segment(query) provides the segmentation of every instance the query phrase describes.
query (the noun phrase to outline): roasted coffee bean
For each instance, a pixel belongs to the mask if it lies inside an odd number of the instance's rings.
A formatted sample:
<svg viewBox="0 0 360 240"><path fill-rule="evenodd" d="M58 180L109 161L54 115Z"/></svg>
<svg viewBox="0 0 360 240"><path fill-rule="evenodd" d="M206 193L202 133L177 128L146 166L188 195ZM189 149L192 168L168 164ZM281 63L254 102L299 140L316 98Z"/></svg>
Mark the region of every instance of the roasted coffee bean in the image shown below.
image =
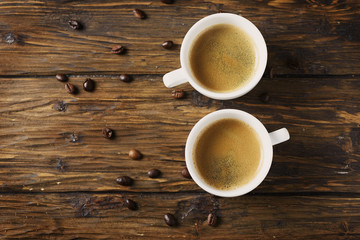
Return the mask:
<svg viewBox="0 0 360 240"><path fill-rule="evenodd" d="M66 75L64 74L57 74L56 77L57 80L63 82L67 81L68 79Z"/></svg>
<svg viewBox="0 0 360 240"><path fill-rule="evenodd" d="M118 177L116 180L117 183L123 186L131 186L133 183L133 179L127 176L120 176L122 177Z"/></svg>
<svg viewBox="0 0 360 240"><path fill-rule="evenodd" d="M270 95L266 92L264 93L259 96L260 100L264 103L268 103L270 100Z"/></svg>
<svg viewBox="0 0 360 240"><path fill-rule="evenodd" d="M162 47L166 49L171 49L172 48L174 44L173 41L172 41L168 40L170 41L165 41L162 43Z"/></svg>
<svg viewBox="0 0 360 240"><path fill-rule="evenodd" d="M76 92L76 87L70 83L66 83L65 86L65 90L70 94L75 94Z"/></svg>
<svg viewBox="0 0 360 240"><path fill-rule="evenodd" d="M125 201L125 205L128 209L133 210L137 210L138 206L137 208L137 203L134 201L130 199L126 199Z"/></svg>
<svg viewBox="0 0 360 240"><path fill-rule="evenodd" d="M94 90L95 84L95 83L92 79L88 78L84 81L83 85L83 89L86 91L90 91L89 92Z"/></svg>
<svg viewBox="0 0 360 240"><path fill-rule="evenodd" d="M82 27L81 23L75 20L69 20L68 23L71 28L75 30L78 30L82 28Z"/></svg>
<svg viewBox="0 0 360 240"><path fill-rule="evenodd" d="M131 149L129 152L129 157L134 160L138 160L142 158L142 154L137 150L135 149Z"/></svg>
<svg viewBox="0 0 360 240"><path fill-rule="evenodd" d="M112 138L113 135L113 131L110 129L106 127L102 130L102 133L103 137L108 139Z"/></svg>
<svg viewBox="0 0 360 240"><path fill-rule="evenodd" d="M186 166L182 171L181 173L183 177L190 179L192 178Z"/></svg>
<svg viewBox="0 0 360 240"><path fill-rule="evenodd" d="M120 76L120 80L124 82L130 82L131 81L131 77L129 75L125 74L121 74Z"/></svg>
<svg viewBox="0 0 360 240"><path fill-rule="evenodd" d="M148 172L148 176L151 178L156 178L160 176L161 175L161 171L157 169L150 169Z"/></svg>
<svg viewBox="0 0 360 240"><path fill-rule="evenodd" d="M114 46L111 51L112 53L117 54L121 54L125 53L125 49L126 50L124 46L118 45L116 46Z"/></svg>
<svg viewBox="0 0 360 240"><path fill-rule="evenodd" d="M134 9L133 12L134 16L140 19L145 19L146 17L146 15L142 10L138 9Z"/></svg>
<svg viewBox="0 0 360 240"><path fill-rule="evenodd" d="M172 93L171 92L173 98L176 99L180 99L184 97L185 93L183 90L173 90Z"/></svg>
<svg viewBox="0 0 360 240"><path fill-rule="evenodd" d="M175 216L169 213L168 213L164 215L164 219L166 224L169 226L176 226L177 224L176 218L174 217Z"/></svg>
<svg viewBox="0 0 360 240"><path fill-rule="evenodd" d="M217 221L217 217L214 213L210 213L208 216L207 221L208 225L213 227L216 226Z"/></svg>
<svg viewBox="0 0 360 240"><path fill-rule="evenodd" d="M175 1L173 0L161 0L162 3L169 4L171 4Z"/></svg>

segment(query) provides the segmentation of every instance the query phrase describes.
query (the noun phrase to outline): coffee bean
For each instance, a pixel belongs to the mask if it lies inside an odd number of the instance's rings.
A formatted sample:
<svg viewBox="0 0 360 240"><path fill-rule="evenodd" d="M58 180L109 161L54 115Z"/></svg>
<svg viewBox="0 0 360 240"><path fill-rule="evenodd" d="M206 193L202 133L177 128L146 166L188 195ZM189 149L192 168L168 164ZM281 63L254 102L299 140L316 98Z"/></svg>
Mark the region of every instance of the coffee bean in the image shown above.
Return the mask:
<svg viewBox="0 0 360 240"><path fill-rule="evenodd" d="M129 152L129 157L134 160L138 160L142 158L142 154L137 150L135 149L131 149Z"/></svg>
<svg viewBox="0 0 360 240"><path fill-rule="evenodd" d="M146 17L146 15L142 10L138 9L134 9L133 12L134 16L140 19L145 19Z"/></svg>
<svg viewBox="0 0 360 240"><path fill-rule="evenodd" d="M103 137L108 139L112 138L113 135L113 131L110 129L106 127L102 130L102 133Z"/></svg>
<svg viewBox="0 0 360 240"><path fill-rule="evenodd" d="M56 77L57 80L63 82L67 81L68 79L66 75L64 74L57 74Z"/></svg>
<svg viewBox="0 0 360 240"><path fill-rule="evenodd" d="M172 48L174 44L173 41L172 41L168 40L170 41L165 41L162 43L162 47L166 49L171 49Z"/></svg>
<svg viewBox="0 0 360 240"><path fill-rule="evenodd" d="M191 179L192 178L187 168L185 167L182 171L181 173L184 178L186 178Z"/></svg>
<svg viewBox="0 0 360 240"><path fill-rule="evenodd" d="M82 27L81 23L75 20L69 20L68 23L70 27L71 28L75 30L78 30L82 28Z"/></svg>
<svg viewBox="0 0 360 240"><path fill-rule="evenodd" d="M116 46L114 46L111 51L112 53L117 54L121 54L125 53L125 49L126 50L124 46L118 45Z"/></svg>
<svg viewBox="0 0 360 240"><path fill-rule="evenodd" d="M260 100L264 103L268 103L270 100L270 95L266 92L264 93L259 96Z"/></svg>
<svg viewBox="0 0 360 240"><path fill-rule="evenodd" d="M173 90L172 93L171 92L173 98L176 99L180 99L184 97L185 93L183 90Z"/></svg>
<svg viewBox="0 0 360 240"><path fill-rule="evenodd" d="M207 221L208 225L213 227L216 226L217 221L217 217L214 213L210 213L208 216Z"/></svg>
<svg viewBox="0 0 360 240"><path fill-rule="evenodd" d="M70 94L75 94L76 92L76 87L70 83L66 83L65 86L65 90Z"/></svg>
<svg viewBox="0 0 360 240"><path fill-rule="evenodd" d="M138 206L137 208L137 203L134 201L130 199L126 199L125 201L125 205L128 209L133 210L137 210Z"/></svg>
<svg viewBox="0 0 360 240"><path fill-rule="evenodd" d="M129 75L125 74L121 74L120 76L120 80L124 82L130 82L131 81L131 77Z"/></svg>
<svg viewBox="0 0 360 240"><path fill-rule="evenodd" d="M173 0L161 0L162 3L169 4L171 4L175 1Z"/></svg>
<svg viewBox="0 0 360 240"><path fill-rule="evenodd" d="M175 216L169 213L168 213L164 215L164 219L166 224L169 226L176 226L177 224L176 218L174 217Z"/></svg>
<svg viewBox="0 0 360 240"><path fill-rule="evenodd" d="M156 178L160 176L161 175L161 171L157 169L150 169L148 172L148 176L151 178Z"/></svg>
<svg viewBox="0 0 360 240"><path fill-rule="evenodd" d="M83 86L83 88L85 91L89 91L90 92L94 90L95 84L95 83L92 79L88 78L84 81Z"/></svg>
<svg viewBox="0 0 360 240"><path fill-rule="evenodd" d="M123 186L131 186L133 183L133 179L127 176L120 176L122 177L118 177L116 180L117 183Z"/></svg>

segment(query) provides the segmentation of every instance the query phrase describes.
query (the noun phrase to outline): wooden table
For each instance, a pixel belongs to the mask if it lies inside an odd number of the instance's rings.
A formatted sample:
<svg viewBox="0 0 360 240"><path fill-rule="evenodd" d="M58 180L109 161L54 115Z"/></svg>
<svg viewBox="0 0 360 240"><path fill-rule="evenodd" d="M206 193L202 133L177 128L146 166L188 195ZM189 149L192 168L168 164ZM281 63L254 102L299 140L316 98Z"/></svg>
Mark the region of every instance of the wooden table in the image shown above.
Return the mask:
<svg viewBox="0 0 360 240"><path fill-rule="evenodd" d="M0 238L53 239L226 239L360 239L360 97L360 2L356 0L343 1L337 0L273 0L267 1L227 0L176 0L174 4L165 4L157 0L122 1L106 0L76 1L61 0L0 1L0 227ZM170 90L163 86L162 75L179 67L179 51L182 40L188 29L201 18L220 11L240 14L252 21L262 32L267 43L269 54L268 67L258 86L245 96L234 100L218 101L202 96L187 84L181 87L187 94L184 99L172 99ZM272 167L265 181L251 193L237 198L219 198L206 193L192 181L181 176L181 170L185 167L184 148L187 136L193 125L206 114L225 108L241 109L259 118L270 132L285 126L291 134L291 140L275 147ZM63 84L55 79L57 73L67 74L70 82L80 89L77 95L66 94ZM136 180L132 187L119 186L114 180L121 175L128 175ZM217 227L211 227L205 223L209 211L215 211L221 221ZM180 224L176 227L168 227L162 218L165 213L173 213ZM85 92L81 86L86 78L94 79L97 85L95 92ZM138 148L145 157L137 162L128 158L130 148ZM137 211L131 211L122 205L126 198L134 199L140 207ZM124 45L129 50L123 55L111 54L111 48L118 44ZM116 136L111 140L103 138L101 132L104 127L114 129ZM159 168L163 173L160 178L150 179L146 172L152 168ZM71 19L78 20L84 26L81 31L72 30L67 23ZM148 15L145 20L136 19L131 11L135 8L141 9ZM172 39L177 45L171 50L162 49L161 42ZM131 74L134 80L128 84L118 79L121 73ZM259 96L267 91L270 97L270 102L263 103Z"/></svg>

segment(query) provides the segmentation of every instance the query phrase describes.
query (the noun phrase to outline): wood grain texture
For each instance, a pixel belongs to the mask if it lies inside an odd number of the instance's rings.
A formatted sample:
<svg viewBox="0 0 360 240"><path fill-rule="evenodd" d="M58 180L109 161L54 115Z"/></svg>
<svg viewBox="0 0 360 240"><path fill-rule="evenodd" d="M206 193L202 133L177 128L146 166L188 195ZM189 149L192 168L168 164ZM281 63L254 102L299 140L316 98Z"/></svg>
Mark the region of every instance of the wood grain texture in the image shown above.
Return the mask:
<svg viewBox="0 0 360 240"><path fill-rule="evenodd" d="M182 86L187 93L186 98L178 100L172 99L170 90L164 87L160 76L152 75L135 75L133 82L127 83L119 81L119 76L90 76L97 84L95 92L91 93L80 90L79 94L73 96L65 93L64 84L57 81L54 76L37 78L1 78L0 83L0 137L1 146L0 163L0 192L61 192L94 191L169 192L202 192L193 181L185 179L179 174L185 165L184 158L184 148L187 137L193 125L206 114L222 108L232 108L244 110L259 118L270 132L285 126L290 131L291 141L275 146L273 164L269 174L265 181L255 192L359 192L359 144L360 140L359 109L360 100L356 95L360 85L359 78L264 78L254 90L245 96L231 101L216 101L202 96L187 85ZM134 186L125 188L117 185L114 180L121 175L129 175L136 180ZM130 160L127 154L131 148L136 148L144 154L144 158L138 161ZM101 129L106 126L114 130L116 135L115 139L110 140L102 138ZM152 168L158 168L164 173L160 179L148 179L146 172ZM70 76L69 82L79 87L88 76ZM264 92L268 92L271 98L270 102L265 104L258 97ZM66 111L57 111L59 102L66 106ZM72 134L77 136L77 140L73 142Z"/></svg>
<svg viewBox="0 0 360 240"><path fill-rule="evenodd" d="M268 66L272 67L275 74L291 74L295 73L308 74L360 74L358 59L360 59L359 8L360 4L358 0L338 1L255 1L221 0L201 1L177 0L175 4L167 5L157 1L114 1L110 0L78 1L41 0L39 1L1 1L0 6L0 56L0 75L46 75L60 72L77 74L82 73L101 73L114 74L125 73L148 74L162 74L180 67L179 62L179 51L182 40L188 29L201 18L220 11L240 14L254 22L263 34L268 45L269 57ZM125 55L119 56L110 53L111 48L119 43L129 49ZM79 20L84 27L82 31L75 31L69 28L67 23L69 19ZM135 7L144 10L149 18L144 20L136 19L131 12ZM171 51L163 49L160 44L166 40L172 40L178 45Z"/></svg>
<svg viewBox="0 0 360 240"><path fill-rule="evenodd" d="M2 227L0 231L0 238L14 239L24 235L28 239L60 238L65 239L192 239L328 239L359 239L360 229L359 197L303 196L246 196L235 198L217 198L202 194L196 196L189 194L174 194L170 195L160 194L31 194L2 194L0 200L2 206L0 222ZM177 227L169 227L164 223L163 215L169 212L175 215L179 223ZM219 219L219 224L215 227L208 226L206 222L207 214L211 211L215 212ZM122 206L125 198L134 199L140 208L136 211L131 211Z"/></svg>
<svg viewBox="0 0 360 240"><path fill-rule="evenodd" d="M360 191L360 116L358 90L360 86L360 37L358 27L360 23L360 2L356 0L280 0L258 1L234 0L175 0L174 4L165 5L161 1L61 0L0 1L0 239L278 239L360 239L359 195ZM226 101L213 100L199 94L188 84L181 86L187 93L184 99L175 100L162 82L163 73L179 68L179 51L184 34L198 19L220 11L240 14L254 22L263 34L267 43L269 54L268 68L258 86L242 98ZM240 109L249 112L261 120L270 132L285 126L289 130L292 140L274 147L273 165L264 182L254 191L244 196L235 198L218 198L207 194L192 181L181 176L181 171L185 165L184 154L186 139L193 125L206 114L224 108ZM75 95L67 94L62 83L54 79L57 73L69 74L69 82L77 86L79 93ZM136 181L132 187L119 186L114 180L121 175L129 175ZM164 213L173 213L179 221L179 226L172 228L165 225L163 218ZM219 225L212 229L205 222L207 214L213 210L220 219ZM82 82L89 77L96 81L95 92L84 92ZM143 153L144 158L136 161L128 158L128 151L135 147ZM140 208L136 212L122 206L126 197L135 200ZM112 55L110 49L120 43L128 49L125 55ZM80 21L84 28L80 31L71 30L66 22L71 19ZM110 140L103 138L101 131L105 126L115 130L115 137ZM136 19L131 11L135 8L142 9L148 15L146 20ZM147 170L157 168L163 172L160 178L152 179L147 176ZM172 50L162 49L161 42L172 39L176 45ZM133 82L123 83L119 77L121 73L133 74ZM264 104L259 96L267 91L271 100Z"/></svg>

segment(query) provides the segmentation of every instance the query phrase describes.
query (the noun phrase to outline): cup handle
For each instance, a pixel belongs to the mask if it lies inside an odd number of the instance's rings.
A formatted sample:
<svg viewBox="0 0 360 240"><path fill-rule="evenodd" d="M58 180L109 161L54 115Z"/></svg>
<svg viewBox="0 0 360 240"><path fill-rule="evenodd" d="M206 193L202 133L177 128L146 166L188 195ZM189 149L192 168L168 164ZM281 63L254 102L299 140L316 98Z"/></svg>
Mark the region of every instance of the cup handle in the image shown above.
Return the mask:
<svg viewBox="0 0 360 240"><path fill-rule="evenodd" d="M171 88L187 82L189 81L186 78L182 68L179 69L175 70L165 74L163 77L163 81L164 85L168 88Z"/></svg>
<svg viewBox="0 0 360 240"><path fill-rule="evenodd" d="M281 128L281 129L274 131L270 133L269 133L272 145L275 145L286 141L290 139L290 135L287 129L285 128Z"/></svg>

